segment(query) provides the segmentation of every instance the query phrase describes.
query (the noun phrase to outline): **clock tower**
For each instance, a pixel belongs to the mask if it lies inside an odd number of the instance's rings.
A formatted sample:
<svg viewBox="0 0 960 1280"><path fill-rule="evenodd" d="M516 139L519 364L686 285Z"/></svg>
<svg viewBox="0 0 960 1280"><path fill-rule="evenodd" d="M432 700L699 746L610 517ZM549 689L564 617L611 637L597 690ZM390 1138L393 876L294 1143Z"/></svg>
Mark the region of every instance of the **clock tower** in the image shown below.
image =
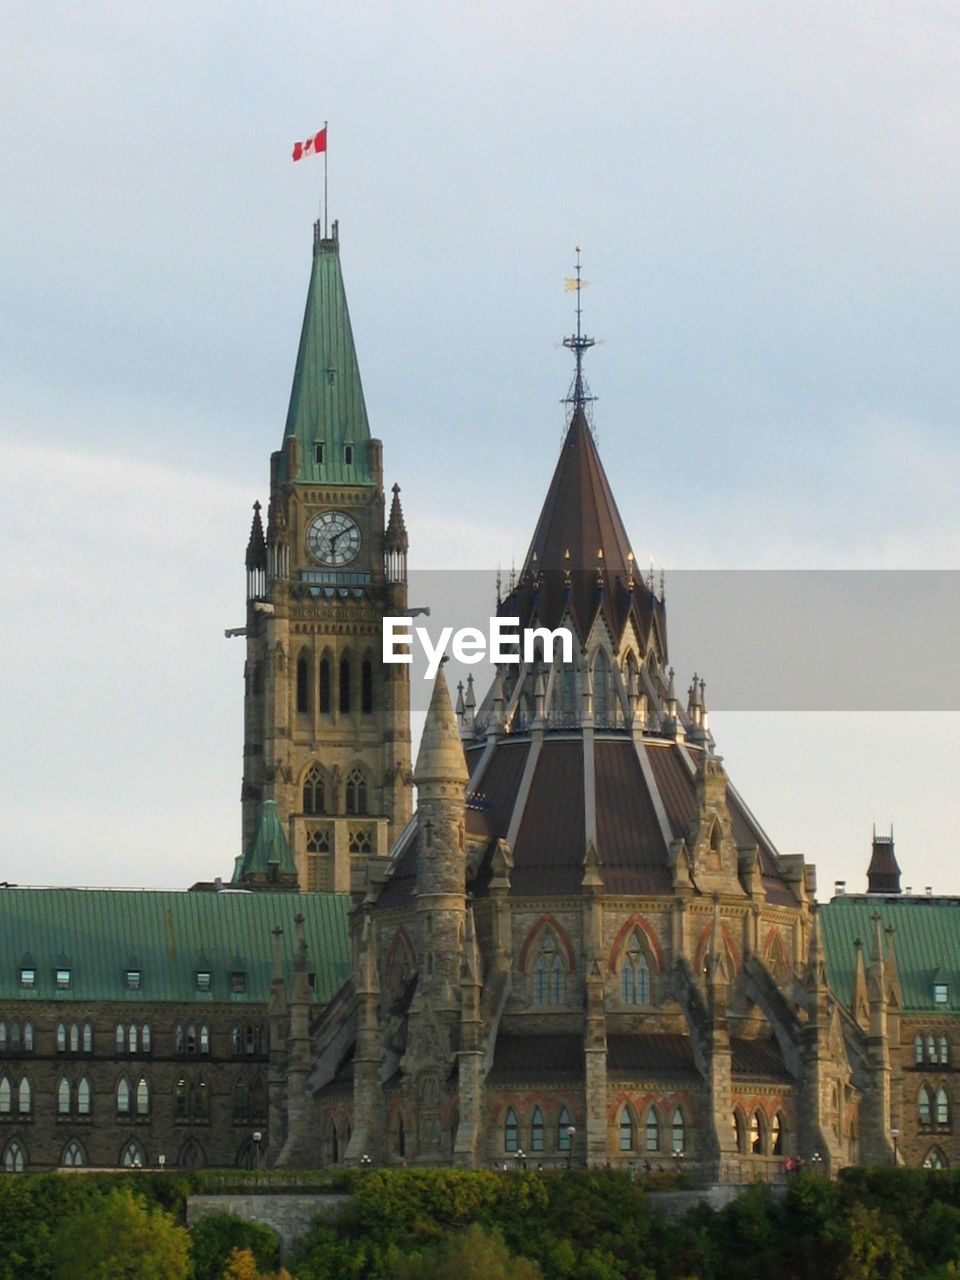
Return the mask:
<svg viewBox="0 0 960 1280"><path fill-rule="evenodd" d="M371 437L342 278L337 223L328 239L315 224L312 269L282 448L271 456L270 498L265 531L257 502L247 550L247 590L242 851L233 880L238 885L334 892L363 891L370 862L383 858L411 815L411 789L408 667L382 663L382 619L407 611L407 537L396 484L386 520L381 442Z"/></svg>

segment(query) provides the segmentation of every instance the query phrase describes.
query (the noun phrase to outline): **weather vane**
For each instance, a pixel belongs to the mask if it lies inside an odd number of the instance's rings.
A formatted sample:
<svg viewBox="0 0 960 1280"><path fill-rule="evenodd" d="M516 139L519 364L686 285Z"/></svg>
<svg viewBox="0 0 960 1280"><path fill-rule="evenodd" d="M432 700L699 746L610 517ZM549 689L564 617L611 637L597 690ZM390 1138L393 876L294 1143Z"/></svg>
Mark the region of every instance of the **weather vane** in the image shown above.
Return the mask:
<svg viewBox="0 0 960 1280"><path fill-rule="evenodd" d="M595 345L595 339L582 334L582 291L590 282L582 279L581 264L581 248L578 244L576 248L576 275L565 279L565 291L576 291L576 311L577 325L576 334L563 338L563 346L574 353L575 361L575 371L573 380L563 403L572 406L571 421L578 408L583 409L587 416L592 431L593 425L588 407L596 398L591 394L583 372L583 358L585 351Z"/></svg>

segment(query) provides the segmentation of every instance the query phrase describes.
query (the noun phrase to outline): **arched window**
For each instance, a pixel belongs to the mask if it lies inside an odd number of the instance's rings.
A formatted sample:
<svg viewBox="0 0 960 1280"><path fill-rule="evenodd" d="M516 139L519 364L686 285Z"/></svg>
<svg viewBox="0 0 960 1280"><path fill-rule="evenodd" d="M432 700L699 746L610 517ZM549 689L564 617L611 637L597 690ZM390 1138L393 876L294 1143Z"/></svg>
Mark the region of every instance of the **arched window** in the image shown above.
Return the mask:
<svg viewBox="0 0 960 1280"><path fill-rule="evenodd" d="M244 1037L245 1043L245 1050L246 1054L251 1055L255 1053L255 1031L252 1024L247 1024L245 1028L245 1033Z"/></svg>
<svg viewBox="0 0 960 1280"><path fill-rule="evenodd" d="M23 1031L23 1048L25 1052L33 1052L34 1048L34 1028L32 1022L28 1021L24 1024Z"/></svg>
<svg viewBox="0 0 960 1280"><path fill-rule="evenodd" d="M5 1075L0 1078L0 1114L10 1114L12 1109L12 1091L10 1082L7 1076Z"/></svg>
<svg viewBox="0 0 960 1280"><path fill-rule="evenodd" d="M80 1116L89 1116L91 1113L91 1089L89 1081L85 1076L79 1082L77 1088L77 1111Z"/></svg>
<svg viewBox="0 0 960 1280"><path fill-rule="evenodd" d="M533 991L534 1003L538 1005L563 1005L566 999L566 972L553 930L547 929L543 934L533 976Z"/></svg>
<svg viewBox="0 0 960 1280"><path fill-rule="evenodd" d="M923 1063L923 1039L922 1035L918 1033L915 1037L914 1044L914 1058L915 1064L919 1065Z"/></svg>
<svg viewBox="0 0 960 1280"><path fill-rule="evenodd" d="M267 1100L266 1091L262 1077L258 1076L254 1080L250 1092L250 1113L253 1120L265 1120L267 1115Z"/></svg>
<svg viewBox="0 0 960 1280"><path fill-rule="evenodd" d="M233 1095L233 1118L235 1123L247 1121L249 1116L248 1095L247 1087L243 1080L238 1080L234 1086Z"/></svg>
<svg viewBox="0 0 960 1280"><path fill-rule="evenodd" d="M182 1120L187 1119L189 1114L189 1094L187 1082L185 1077L182 1074L178 1079L175 1088L175 1118Z"/></svg>
<svg viewBox="0 0 960 1280"><path fill-rule="evenodd" d="M307 815L319 815L325 813L324 774L319 765L314 762L308 771L304 780L303 791L303 812Z"/></svg>
<svg viewBox="0 0 960 1280"><path fill-rule="evenodd" d="M926 1126L930 1125L932 1117L931 1098L926 1086L922 1085L917 1096L918 1119L921 1126Z"/></svg>
<svg viewBox="0 0 960 1280"><path fill-rule="evenodd" d="M304 654L299 657L297 664L296 704L298 713L305 713L309 711L309 662L307 656Z"/></svg>
<svg viewBox="0 0 960 1280"><path fill-rule="evenodd" d="M26 1158L22 1147L16 1140L12 1140L8 1145L4 1154L4 1170L7 1172L23 1172L26 1166Z"/></svg>
<svg viewBox="0 0 960 1280"><path fill-rule="evenodd" d="M575 669L572 664L565 664L562 669L561 684L561 715L566 724L576 720L576 676Z"/></svg>
<svg viewBox="0 0 960 1280"><path fill-rule="evenodd" d="M628 1107L624 1105L620 1111L619 1122L619 1150L624 1151L632 1151L634 1146L634 1128L632 1116Z"/></svg>
<svg viewBox="0 0 960 1280"><path fill-rule="evenodd" d="M28 1078L24 1077L20 1079L18 1094L18 1110L21 1115L28 1115L32 1113L32 1087Z"/></svg>
<svg viewBox="0 0 960 1280"><path fill-rule="evenodd" d="M66 1078L61 1078L58 1084L57 1093L57 1111L59 1115L69 1115L71 1108L71 1091L69 1083Z"/></svg>
<svg viewBox="0 0 960 1280"><path fill-rule="evenodd" d="M531 1150L534 1152L543 1152L545 1149L545 1130L543 1114L539 1106L536 1106L533 1112L531 1123Z"/></svg>
<svg viewBox="0 0 960 1280"><path fill-rule="evenodd" d="M174 1039L175 1043L175 1053L182 1054L184 1050L184 1037L182 1025L178 1023L175 1028L175 1035Z"/></svg>
<svg viewBox="0 0 960 1280"><path fill-rule="evenodd" d="M7 1027L5 1021L0 1021L0 1052L5 1052L7 1048Z"/></svg>
<svg viewBox="0 0 960 1280"><path fill-rule="evenodd" d="M370 657L365 657L362 663L361 674L361 709L363 714L372 714L373 710L373 665Z"/></svg>
<svg viewBox="0 0 960 1280"><path fill-rule="evenodd" d="M647 1112L645 1126L645 1150L649 1152L658 1151L660 1146L660 1131L659 1118L655 1108L651 1106Z"/></svg>
<svg viewBox="0 0 960 1280"><path fill-rule="evenodd" d="M557 1120L557 1150L570 1152L572 1135L569 1131L572 1126L572 1116L565 1105L561 1107Z"/></svg>
<svg viewBox="0 0 960 1280"><path fill-rule="evenodd" d="M116 1088L116 1108L117 1114L122 1116L130 1114L130 1090L129 1085L125 1077L121 1077Z"/></svg>
<svg viewBox="0 0 960 1280"><path fill-rule="evenodd" d="M204 1024L200 1026L199 1045L199 1050L201 1054L207 1054L210 1050L210 1040L208 1025Z"/></svg>
<svg viewBox="0 0 960 1280"><path fill-rule="evenodd" d="M764 1138L764 1125L763 1118L759 1110L755 1110L751 1117L750 1124L750 1153L756 1155L763 1154Z"/></svg>
<svg viewBox="0 0 960 1280"><path fill-rule="evenodd" d="M191 1056L196 1053L197 1045L196 1029L193 1024L187 1027L185 1043L186 1053Z"/></svg>
<svg viewBox="0 0 960 1280"><path fill-rule="evenodd" d="M239 1055L241 1051L241 1039L239 1026L234 1025L231 1030L231 1041L232 1051L234 1055Z"/></svg>
<svg viewBox="0 0 960 1280"><path fill-rule="evenodd" d="M140 1077L137 1083L136 1090L136 1108L138 1116L145 1116L149 1114L149 1088L148 1083L145 1077Z"/></svg>
<svg viewBox="0 0 960 1280"><path fill-rule="evenodd" d="M929 1034L927 1037L927 1058L928 1062L935 1063L937 1059L936 1042L933 1035Z"/></svg>
<svg viewBox="0 0 960 1280"><path fill-rule="evenodd" d="M67 1044L67 1033L65 1024L58 1023L56 1031L56 1047L58 1052L65 1052Z"/></svg>
<svg viewBox="0 0 960 1280"><path fill-rule="evenodd" d="M75 1140L71 1140L64 1149L61 1159L61 1166L66 1167L83 1167L86 1163L86 1159L82 1146Z"/></svg>
<svg viewBox="0 0 960 1280"><path fill-rule="evenodd" d="M123 1151L121 1158L121 1166L131 1168L143 1168L146 1159L144 1150L138 1141L132 1140L126 1146Z"/></svg>
<svg viewBox="0 0 960 1280"><path fill-rule="evenodd" d="M365 775L359 766L354 766L348 775L346 785L346 814L351 815L366 815L368 811L367 786Z"/></svg>
<svg viewBox="0 0 960 1280"><path fill-rule="evenodd" d="M771 1154L775 1156L782 1156L784 1153L784 1128L781 1114L778 1111L773 1118L771 1132Z"/></svg>
<svg viewBox="0 0 960 1280"><path fill-rule="evenodd" d="M950 1106L948 1094L942 1085L938 1090L936 1096L936 1117L937 1125L941 1127L947 1127L950 1123Z"/></svg>
<svg viewBox="0 0 960 1280"><path fill-rule="evenodd" d="M14 1020L11 1025L11 1048L15 1053L19 1051L21 1042L21 1028L18 1020Z"/></svg>
<svg viewBox="0 0 960 1280"><path fill-rule="evenodd" d="M638 934L634 932L625 951L621 972L621 1001L625 1004L648 1004L650 999L650 981L648 964L640 942Z"/></svg>
<svg viewBox="0 0 960 1280"><path fill-rule="evenodd" d="M941 1036L939 1041L940 1051L939 1059L941 1065L949 1065L949 1044L946 1036Z"/></svg>
<svg viewBox="0 0 960 1280"><path fill-rule="evenodd" d="M93 1029L90 1021L83 1023L83 1052L88 1054L92 1052L93 1046Z"/></svg>
<svg viewBox="0 0 960 1280"><path fill-rule="evenodd" d="M601 650L597 655L594 663L593 676L594 698L594 721L599 726L604 726L610 724L610 670L609 663L606 653Z"/></svg>
<svg viewBox="0 0 960 1280"><path fill-rule="evenodd" d="M115 1047L117 1053L123 1053L125 1046L125 1032L122 1024L117 1024L115 1031ZM58 1042L59 1040L59 1027L58 1029Z"/></svg>
<svg viewBox="0 0 960 1280"><path fill-rule="evenodd" d="M926 1169L940 1170L948 1168L948 1162L944 1154L940 1148L934 1147L927 1153L922 1162L922 1167Z"/></svg>
<svg viewBox="0 0 960 1280"><path fill-rule="evenodd" d="M141 1030L141 1043L143 1054L150 1054L152 1045L151 1038L151 1029L149 1024L143 1024Z"/></svg>
<svg viewBox="0 0 960 1280"><path fill-rule="evenodd" d="M685 1122L682 1109L678 1107L673 1111L671 1130L671 1140L672 1150L674 1154L683 1153L685 1150Z"/></svg>
<svg viewBox="0 0 960 1280"><path fill-rule="evenodd" d="M344 657L340 659L339 670L339 710L341 714L349 714L351 707L351 666L349 657Z"/></svg>
<svg viewBox="0 0 960 1280"><path fill-rule="evenodd" d="M194 1100L193 1114L195 1119L202 1120L208 1119L209 1115L209 1104L208 1087L205 1079L201 1076L196 1085Z"/></svg>
<svg viewBox="0 0 960 1280"><path fill-rule="evenodd" d="M331 664L329 656L324 656L320 662L319 673L319 709L322 714L330 714L331 710Z"/></svg>
<svg viewBox="0 0 960 1280"><path fill-rule="evenodd" d="M131 1054L136 1054L138 1050L138 1034L136 1024L131 1024L128 1029L128 1049Z"/></svg>
<svg viewBox="0 0 960 1280"><path fill-rule="evenodd" d="M734 1111L732 1118L732 1125L734 1134L735 1146L738 1153L744 1154L746 1150L745 1143L745 1138L744 1121L739 1111Z"/></svg>
<svg viewBox="0 0 960 1280"><path fill-rule="evenodd" d="M504 1122L504 1150L512 1154L519 1149L519 1129L517 1115L512 1107L507 1110Z"/></svg>
<svg viewBox="0 0 960 1280"><path fill-rule="evenodd" d="M69 1046L72 1053L78 1052L80 1045L80 1033L78 1024L74 1023L70 1025L69 1036Z"/></svg>

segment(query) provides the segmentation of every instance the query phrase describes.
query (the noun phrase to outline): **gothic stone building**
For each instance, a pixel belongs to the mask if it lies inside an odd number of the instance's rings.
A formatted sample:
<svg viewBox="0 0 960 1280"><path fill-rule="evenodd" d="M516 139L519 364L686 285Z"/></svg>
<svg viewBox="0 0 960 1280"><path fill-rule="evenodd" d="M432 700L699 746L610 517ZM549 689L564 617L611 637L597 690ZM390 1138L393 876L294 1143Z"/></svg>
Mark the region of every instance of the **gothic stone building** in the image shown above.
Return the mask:
<svg viewBox="0 0 960 1280"><path fill-rule="evenodd" d="M709 727L704 684L696 678L681 699L669 664L664 590L640 574L591 430L582 363L590 339L567 339L577 361L564 443L522 571L499 610L527 626L570 629L574 661L539 650L527 665L501 667L478 706L471 683L452 703L440 671L415 769L411 770L408 668L381 663L382 617L406 612L408 539L396 485L387 508L381 445L370 433L334 234L315 232L310 284L282 448L272 456L266 528L257 503L248 544L242 845L231 884L179 893L4 889L0 892L0 1165L7 1171L63 1165L181 1165L383 1163L680 1165L709 1180L775 1176L793 1156L834 1169L856 1160L941 1165L960 1159L953 1133L953 1065L960 1051L960 902L901 894L892 842L875 841L867 896L841 895L817 909L813 867L778 852L727 775Z"/></svg>

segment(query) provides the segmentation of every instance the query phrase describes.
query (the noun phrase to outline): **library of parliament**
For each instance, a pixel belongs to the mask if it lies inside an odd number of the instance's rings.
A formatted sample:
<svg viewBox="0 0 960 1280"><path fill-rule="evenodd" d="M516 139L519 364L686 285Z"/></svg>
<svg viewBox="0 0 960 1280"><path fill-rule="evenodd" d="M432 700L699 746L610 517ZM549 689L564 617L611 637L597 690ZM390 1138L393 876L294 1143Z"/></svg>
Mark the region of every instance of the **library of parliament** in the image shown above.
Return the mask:
<svg viewBox="0 0 960 1280"><path fill-rule="evenodd" d="M539 648L530 660L498 667L488 689L449 689L441 666L415 756L410 735L410 667L382 662L382 619L407 615L408 532L398 485L386 485L383 446L370 432L334 226L330 238L315 226L307 301L281 449L271 454L268 502L255 504L246 560L242 845L231 879L198 883L183 893L3 887L0 891L0 1168L368 1165L681 1168L701 1183L776 1179L800 1161L831 1173L854 1162L946 1167L960 1159L953 1077L960 1060L960 900L903 892L892 837L874 836L865 890L817 904L815 869L798 855L780 855L727 773L711 732L703 681L680 681L669 664L664 587L639 570L593 435L578 305L566 430L522 567L494 607L526 629L567 629L574 638L572 662ZM534 509L537 494L517 493L517 504Z"/></svg>

